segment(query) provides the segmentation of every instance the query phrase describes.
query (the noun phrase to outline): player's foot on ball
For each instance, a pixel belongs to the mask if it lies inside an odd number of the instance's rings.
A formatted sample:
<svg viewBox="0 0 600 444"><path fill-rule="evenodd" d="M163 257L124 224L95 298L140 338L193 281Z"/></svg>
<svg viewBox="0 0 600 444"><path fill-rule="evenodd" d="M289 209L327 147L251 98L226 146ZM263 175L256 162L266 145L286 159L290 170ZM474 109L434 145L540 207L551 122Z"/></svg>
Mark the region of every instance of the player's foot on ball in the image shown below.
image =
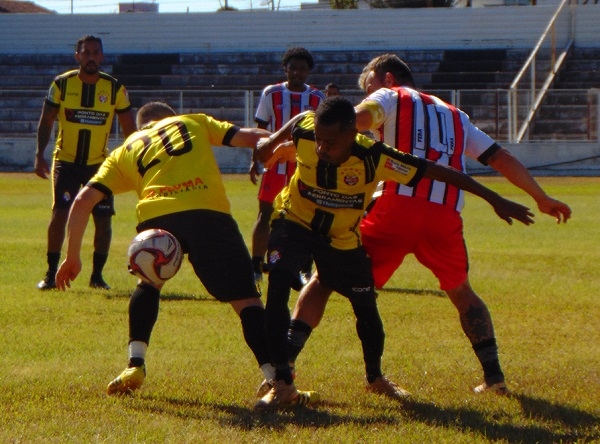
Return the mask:
<svg viewBox="0 0 600 444"><path fill-rule="evenodd" d="M122 394L131 394L142 386L146 375L146 370L145 365L137 367L128 367L116 378L107 385L107 395Z"/></svg>
<svg viewBox="0 0 600 444"><path fill-rule="evenodd" d="M110 289L110 286L106 283L102 277L103 276L98 276L92 275L90 278L89 287L97 289L101 289L108 290Z"/></svg>
<svg viewBox="0 0 600 444"><path fill-rule="evenodd" d="M370 383L367 380L365 387L367 392L385 396L394 400L401 401L406 399L412 395L407 391L392 381L388 379L384 376L380 376Z"/></svg>
<svg viewBox="0 0 600 444"><path fill-rule="evenodd" d="M294 384L287 384L282 380L277 380L272 382L273 384L272 388L255 404L254 409L260 411L282 409L309 404L316 404L320 399L319 393L312 391L301 391L297 390Z"/></svg>
<svg viewBox="0 0 600 444"><path fill-rule="evenodd" d="M473 392L479 394L485 393L487 392L496 394L502 396L510 396L511 393L504 381L489 385L485 382L477 387L473 388Z"/></svg>
<svg viewBox="0 0 600 444"><path fill-rule="evenodd" d="M49 271L45 275L44 279L37 284L37 288L41 290L49 290L56 289L55 274L57 273Z"/></svg>

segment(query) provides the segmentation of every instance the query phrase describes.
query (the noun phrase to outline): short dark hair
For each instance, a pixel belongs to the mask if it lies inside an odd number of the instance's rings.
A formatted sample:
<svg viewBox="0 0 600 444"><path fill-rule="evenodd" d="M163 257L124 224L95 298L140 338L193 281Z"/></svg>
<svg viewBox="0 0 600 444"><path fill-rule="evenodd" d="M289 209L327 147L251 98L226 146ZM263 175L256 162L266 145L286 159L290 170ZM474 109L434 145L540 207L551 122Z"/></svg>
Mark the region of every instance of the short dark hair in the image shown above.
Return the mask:
<svg viewBox="0 0 600 444"><path fill-rule="evenodd" d="M139 130L151 122L161 120L165 118L170 117L177 115L173 108L172 108L167 104L163 102L149 102L141 107L138 111L136 117L136 124Z"/></svg>
<svg viewBox="0 0 600 444"><path fill-rule="evenodd" d="M88 35L81 37L77 42L75 48L78 54L80 50L82 45L86 42L95 42L99 43L102 53L103 51L103 47L101 38L92 35Z"/></svg>
<svg viewBox="0 0 600 444"><path fill-rule="evenodd" d="M333 83L328 83L325 87L325 89L332 88L338 89L338 90L340 89L338 85L338 84L331 82Z"/></svg>
<svg viewBox="0 0 600 444"><path fill-rule="evenodd" d="M292 58L302 59L306 60L310 70L312 70L314 66L314 60L312 54L306 48L302 47L294 47L287 50L284 55L282 59L282 65L284 69Z"/></svg>
<svg viewBox="0 0 600 444"><path fill-rule="evenodd" d="M356 128L356 113L353 104L347 99L342 96L333 96L325 99L320 103L315 112L315 121L318 121L321 125L329 126L340 122L340 129L343 131Z"/></svg>
<svg viewBox="0 0 600 444"><path fill-rule="evenodd" d="M402 86L415 87L412 73L407 64L399 57L397 55L388 53L374 58L365 66L358 82L360 88L364 90L366 87L365 83L368 75L371 71L382 81L386 73L389 72L393 75L397 83Z"/></svg>

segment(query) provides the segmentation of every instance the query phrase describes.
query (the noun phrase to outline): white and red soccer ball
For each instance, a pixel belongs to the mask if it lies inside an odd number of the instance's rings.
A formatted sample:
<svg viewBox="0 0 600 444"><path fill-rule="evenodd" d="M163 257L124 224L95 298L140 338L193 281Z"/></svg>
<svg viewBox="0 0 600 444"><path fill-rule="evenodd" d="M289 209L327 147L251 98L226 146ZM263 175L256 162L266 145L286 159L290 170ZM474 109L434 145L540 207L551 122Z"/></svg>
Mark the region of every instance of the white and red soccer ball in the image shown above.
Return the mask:
<svg viewBox="0 0 600 444"><path fill-rule="evenodd" d="M158 229L150 229L141 232L134 238L129 247L128 251L130 272L145 282L156 286L160 286L175 275L179 269L181 265L183 253L180 245L176 238L166 230Z"/></svg>

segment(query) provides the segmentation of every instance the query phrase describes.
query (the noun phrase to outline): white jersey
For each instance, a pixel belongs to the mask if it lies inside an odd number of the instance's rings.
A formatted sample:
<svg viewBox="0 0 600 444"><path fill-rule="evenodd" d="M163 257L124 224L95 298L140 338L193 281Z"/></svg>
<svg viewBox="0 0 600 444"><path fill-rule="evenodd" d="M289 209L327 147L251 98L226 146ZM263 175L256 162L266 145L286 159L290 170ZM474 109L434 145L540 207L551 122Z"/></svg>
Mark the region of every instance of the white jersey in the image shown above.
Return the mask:
<svg viewBox="0 0 600 444"><path fill-rule="evenodd" d="M400 150L465 172L464 154L476 160L491 148L497 147L493 139L473 125L466 113L434 96L425 94L406 87L395 87L391 89L382 88L369 95L359 106L369 110L373 119L372 130L376 138ZM422 180L415 188L392 183L384 185L384 193L391 192L408 196L422 197L432 202L449 205L460 211L464 205L464 192L443 182L427 180Z"/></svg>

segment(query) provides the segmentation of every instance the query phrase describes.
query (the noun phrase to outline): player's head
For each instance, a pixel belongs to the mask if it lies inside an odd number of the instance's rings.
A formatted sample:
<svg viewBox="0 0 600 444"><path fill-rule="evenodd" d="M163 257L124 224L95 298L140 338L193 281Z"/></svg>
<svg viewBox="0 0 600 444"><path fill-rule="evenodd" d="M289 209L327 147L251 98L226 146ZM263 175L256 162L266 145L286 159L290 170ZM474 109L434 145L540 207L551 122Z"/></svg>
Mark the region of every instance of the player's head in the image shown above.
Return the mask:
<svg viewBox="0 0 600 444"><path fill-rule="evenodd" d="M288 87L293 91L300 91L304 90L307 79L314 65L314 60L312 54L306 49L302 47L293 47L286 51L282 59L282 65L288 81Z"/></svg>
<svg viewBox="0 0 600 444"><path fill-rule="evenodd" d="M142 129L154 122L160 121L165 118L175 116L177 113L168 104L161 102L149 102L141 107L138 111L136 117L136 124L138 129Z"/></svg>
<svg viewBox="0 0 600 444"><path fill-rule="evenodd" d="M412 73L407 64L394 54L383 54L371 60L364 68L359 78L358 86L369 94L382 87L402 86L415 87Z"/></svg>
<svg viewBox="0 0 600 444"><path fill-rule="evenodd" d="M330 83L328 84L327 84L324 90L326 97L330 97L340 95L340 91L339 86L335 83Z"/></svg>
<svg viewBox="0 0 600 444"><path fill-rule="evenodd" d="M336 165L340 165L350 157L357 132L356 125L356 115L354 107L350 101L341 96L335 96L327 98L320 103L315 113L315 124L314 124L316 152L320 160Z"/></svg>
<svg viewBox="0 0 600 444"><path fill-rule="evenodd" d="M100 38L90 35L81 37L77 42L75 48L76 50L75 57L80 67L80 72L82 71L86 74L92 75L97 74L101 63L103 60L103 50L102 41Z"/></svg>

